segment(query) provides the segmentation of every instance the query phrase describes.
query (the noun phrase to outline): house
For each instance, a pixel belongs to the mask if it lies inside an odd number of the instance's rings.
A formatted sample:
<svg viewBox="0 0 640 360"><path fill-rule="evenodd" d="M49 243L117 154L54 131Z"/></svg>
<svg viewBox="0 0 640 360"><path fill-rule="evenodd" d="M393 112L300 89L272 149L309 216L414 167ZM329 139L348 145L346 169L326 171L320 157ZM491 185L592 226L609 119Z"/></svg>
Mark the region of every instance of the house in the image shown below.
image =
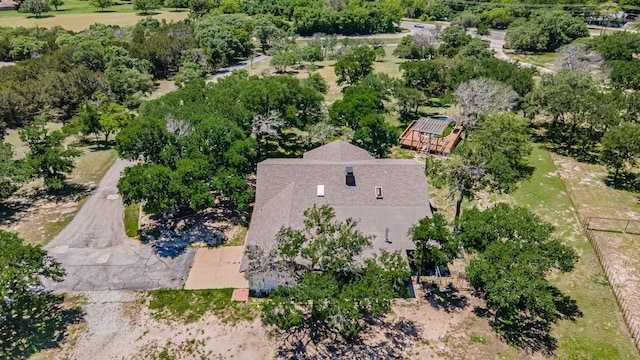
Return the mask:
<svg viewBox="0 0 640 360"><path fill-rule="evenodd" d="M0 11L11 10L17 10L19 6L20 3L16 1L10 0L0 0Z"/></svg>
<svg viewBox="0 0 640 360"><path fill-rule="evenodd" d="M303 159L267 159L257 165L257 179L256 200L245 245L257 245L268 251L275 243L275 234L284 226L303 228L303 211L313 206L327 204L334 208L338 221L350 217L359 221L358 227L365 234L375 236L373 247L365 252L365 256L384 248L390 251L400 250L404 256L415 247L406 232L422 218L431 214L424 164L413 160L375 159L365 150L344 141L336 141L304 153ZM265 290L276 287L281 279L273 278L257 290ZM246 253L241 263L241 272L247 267ZM256 290L256 285L252 284L252 288Z"/></svg>

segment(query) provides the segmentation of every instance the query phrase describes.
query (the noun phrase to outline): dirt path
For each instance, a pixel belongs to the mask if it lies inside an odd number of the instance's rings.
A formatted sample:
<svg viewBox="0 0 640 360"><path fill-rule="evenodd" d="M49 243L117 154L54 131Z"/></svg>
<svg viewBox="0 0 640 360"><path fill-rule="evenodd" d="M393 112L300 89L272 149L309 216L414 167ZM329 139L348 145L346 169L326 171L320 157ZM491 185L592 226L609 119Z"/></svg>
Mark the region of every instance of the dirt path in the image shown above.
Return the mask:
<svg viewBox="0 0 640 360"><path fill-rule="evenodd" d="M123 221L124 206L117 190L117 185L121 172L133 163L118 158L105 175L96 189L69 225L60 232L57 237L44 248L62 263L67 272L66 280L57 284L47 283L49 289L65 291L107 290L128 289L178 288L183 284L195 251L190 248L174 258L160 257L151 246L142 244L139 240L129 238L125 235Z"/></svg>

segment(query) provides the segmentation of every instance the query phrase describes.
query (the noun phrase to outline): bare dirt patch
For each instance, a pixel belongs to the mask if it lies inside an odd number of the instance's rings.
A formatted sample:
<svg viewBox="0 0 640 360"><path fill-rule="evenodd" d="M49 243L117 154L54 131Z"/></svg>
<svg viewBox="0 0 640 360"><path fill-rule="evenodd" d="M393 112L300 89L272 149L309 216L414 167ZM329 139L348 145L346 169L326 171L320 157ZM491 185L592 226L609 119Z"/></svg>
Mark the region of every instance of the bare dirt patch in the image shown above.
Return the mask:
<svg viewBox="0 0 640 360"><path fill-rule="evenodd" d="M361 342L346 344L335 343L327 347L327 343L309 344L304 356L284 346L285 339L270 336L269 331L258 318L252 321L240 320L231 323L222 321L209 311L195 322L186 323L180 320L154 317L145 302L144 293L128 291L98 291L85 293L85 322L76 328L74 337L58 349L39 354L40 358L55 359L102 360L123 359L262 359L285 358L305 359L386 358L427 359L482 359L495 358L518 359L527 358L538 359L543 357L538 354L531 355L508 346L491 329L487 319L474 313L477 307L484 306L482 300L466 292L455 293L454 302L433 297L398 301L391 314L365 334Z"/></svg>

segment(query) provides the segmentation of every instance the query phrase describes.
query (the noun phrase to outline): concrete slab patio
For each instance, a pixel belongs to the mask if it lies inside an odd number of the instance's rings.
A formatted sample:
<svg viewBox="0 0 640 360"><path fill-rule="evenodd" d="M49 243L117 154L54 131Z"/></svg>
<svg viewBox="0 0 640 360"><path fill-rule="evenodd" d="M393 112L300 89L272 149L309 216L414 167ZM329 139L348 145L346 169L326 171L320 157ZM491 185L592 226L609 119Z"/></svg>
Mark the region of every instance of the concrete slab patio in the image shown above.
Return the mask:
<svg viewBox="0 0 640 360"><path fill-rule="evenodd" d="M209 289L232 288L248 288L248 282L239 271L241 261L243 256L244 246L235 246L231 247L203 248L197 250L187 279L184 286L185 289Z"/></svg>
<svg viewBox="0 0 640 360"><path fill-rule="evenodd" d="M180 288L184 282L195 251L187 248L176 257L161 257L150 244L143 244L138 240L125 236L123 220L124 207L116 187L122 171L133 163L118 159L108 171L96 189L69 225L50 243L44 248L55 258L61 262L67 273L64 281L60 283L45 283L48 289L63 291L126 290L140 290L162 288Z"/></svg>

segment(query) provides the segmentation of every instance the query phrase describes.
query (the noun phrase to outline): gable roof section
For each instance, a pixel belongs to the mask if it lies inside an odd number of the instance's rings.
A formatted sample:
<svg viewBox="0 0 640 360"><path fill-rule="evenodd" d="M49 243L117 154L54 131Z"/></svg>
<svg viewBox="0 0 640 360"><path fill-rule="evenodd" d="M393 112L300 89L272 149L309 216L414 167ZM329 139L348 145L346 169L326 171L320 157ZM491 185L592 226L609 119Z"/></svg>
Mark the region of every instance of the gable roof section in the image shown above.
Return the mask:
<svg viewBox="0 0 640 360"><path fill-rule="evenodd" d="M332 206L335 210L337 220L343 220L349 217L359 221L358 227L365 235L374 235L373 247L365 255L378 251L383 248L391 251L413 249L413 244L407 236L408 229L424 216L431 216L426 177L423 163L411 160L375 159L368 154L365 160L361 149L341 141L342 145L333 143L307 152L302 159L268 159L258 164L256 198L246 243L248 245L258 245L268 251L275 243L275 235L284 225L299 229L303 227L304 211L315 204ZM345 167L352 167L357 186L346 186ZM317 196L317 185L324 185L324 197ZM382 187L382 200L376 197L376 187ZM389 238L392 243L385 242L385 230L390 227ZM335 155L341 160L331 161L329 154ZM241 263L241 271L246 267L246 256Z"/></svg>
<svg viewBox="0 0 640 360"><path fill-rule="evenodd" d="M365 150L342 140L338 140L303 153L303 159L320 161L341 162L348 161L369 160L374 158Z"/></svg>

